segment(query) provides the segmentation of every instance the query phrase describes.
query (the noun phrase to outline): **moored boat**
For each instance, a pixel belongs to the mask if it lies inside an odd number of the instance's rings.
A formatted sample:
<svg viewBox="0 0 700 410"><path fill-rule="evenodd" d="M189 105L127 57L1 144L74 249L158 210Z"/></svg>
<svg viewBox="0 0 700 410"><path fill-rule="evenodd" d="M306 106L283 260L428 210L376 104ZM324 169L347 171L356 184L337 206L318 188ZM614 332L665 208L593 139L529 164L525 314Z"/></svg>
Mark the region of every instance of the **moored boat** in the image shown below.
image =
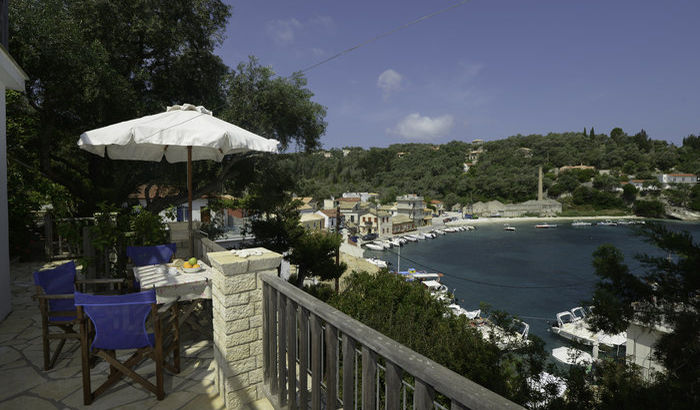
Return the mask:
<svg viewBox="0 0 700 410"><path fill-rule="evenodd" d="M535 228L540 229L548 229L557 228L557 224L542 223L544 224L539 224L535 225Z"/></svg>
<svg viewBox="0 0 700 410"><path fill-rule="evenodd" d="M578 221L574 221L576 222L571 223L571 226L576 227L581 227L590 226L593 224L590 222Z"/></svg>
<svg viewBox="0 0 700 410"><path fill-rule="evenodd" d="M588 353L584 351L570 347L561 346L552 350L552 356L559 362L564 364L573 365L587 365L593 363L593 357Z"/></svg>

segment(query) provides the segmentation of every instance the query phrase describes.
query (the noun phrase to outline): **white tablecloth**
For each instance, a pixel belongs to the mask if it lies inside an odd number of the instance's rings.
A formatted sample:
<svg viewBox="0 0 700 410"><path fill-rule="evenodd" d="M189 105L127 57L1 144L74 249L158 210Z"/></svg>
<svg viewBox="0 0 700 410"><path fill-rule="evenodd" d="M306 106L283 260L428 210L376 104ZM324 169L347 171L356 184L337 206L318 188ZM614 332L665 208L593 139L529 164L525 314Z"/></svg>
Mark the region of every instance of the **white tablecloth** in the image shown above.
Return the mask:
<svg viewBox="0 0 700 410"><path fill-rule="evenodd" d="M181 269L171 266L163 264L142 266L133 268L135 277L139 282L141 290L147 290L155 286L157 301L159 303L169 303L177 300L182 301L200 299L211 299L212 268L204 263L200 262L199 263L203 270L196 273L186 273Z"/></svg>

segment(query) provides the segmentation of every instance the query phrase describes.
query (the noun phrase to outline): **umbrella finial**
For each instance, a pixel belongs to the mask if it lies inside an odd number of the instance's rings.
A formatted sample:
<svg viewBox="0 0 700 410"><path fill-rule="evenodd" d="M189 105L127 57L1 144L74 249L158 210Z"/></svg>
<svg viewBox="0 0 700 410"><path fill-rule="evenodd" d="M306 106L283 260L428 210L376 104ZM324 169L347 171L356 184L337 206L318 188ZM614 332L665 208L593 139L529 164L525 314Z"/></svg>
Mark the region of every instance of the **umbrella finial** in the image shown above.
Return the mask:
<svg viewBox="0 0 700 410"><path fill-rule="evenodd" d="M180 105L167 106L166 112L181 110L182 111L195 111L200 113L208 115L213 115L212 111L208 110L203 106L195 106L192 104L184 103L186 104Z"/></svg>

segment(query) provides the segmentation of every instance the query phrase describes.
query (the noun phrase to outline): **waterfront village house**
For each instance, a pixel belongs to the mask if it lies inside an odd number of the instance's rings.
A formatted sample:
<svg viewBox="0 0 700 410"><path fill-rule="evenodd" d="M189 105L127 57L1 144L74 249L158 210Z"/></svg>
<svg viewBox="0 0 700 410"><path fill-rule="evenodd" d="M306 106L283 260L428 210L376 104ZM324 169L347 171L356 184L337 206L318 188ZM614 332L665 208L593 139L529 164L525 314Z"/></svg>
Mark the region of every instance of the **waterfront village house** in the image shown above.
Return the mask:
<svg viewBox="0 0 700 410"><path fill-rule="evenodd" d="M642 376L645 380L649 380L654 371L661 372L665 370L664 366L654 359L654 347L660 337L665 333L670 333L672 329L662 324L658 324L651 327L635 321L629 324L627 329L626 354L630 361L640 367Z"/></svg>
<svg viewBox="0 0 700 410"><path fill-rule="evenodd" d="M339 206L339 201L331 197L331 199L324 199L323 204L323 209L329 210L330 209L335 209Z"/></svg>
<svg viewBox="0 0 700 410"><path fill-rule="evenodd" d="M516 204L509 204L505 205L503 216L508 217L517 217L529 215L546 216L555 216L562 212L562 204L556 200L550 199L546 199L544 200L531 200Z"/></svg>
<svg viewBox="0 0 700 410"><path fill-rule="evenodd" d="M359 205L360 203L359 198L339 198L339 206L341 214L344 218L346 222L350 222L357 225L360 209Z"/></svg>
<svg viewBox="0 0 700 410"><path fill-rule="evenodd" d="M329 231L333 231L333 232L337 230L338 218L338 214L337 209L333 208L334 209L325 209L317 211L316 213L324 218L324 225L325 229Z"/></svg>
<svg viewBox="0 0 700 410"><path fill-rule="evenodd" d="M662 174L658 175L658 180L662 185L664 189L669 188L670 184L696 184L698 181L698 176L694 174L680 173L675 173L673 174Z"/></svg>
<svg viewBox="0 0 700 410"><path fill-rule="evenodd" d="M435 208L435 211L433 211L434 215L436 215L438 216L444 213L445 209L444 210L444 205L441 201L437 200L431 200L431 206L432 204Z"/></svg>
<svg viewBox="0 0 700 410"><path fill-rule="evenodd" d="M378 199L379 195L378 193L362 192L347 192L342 194L343 199L344 198L359 198L361 203L365 203L370 201L372 198L376 200Z"/></svg>
<svg viewBox="0 0 700 410"><path fill-rule="evenodd" d="M431 226L432 224L432 210L428 208L424 208L423 211L423 215L422 226Z"/></svg>
<svg viewBox="0 0 700 410"><path fill-rule="evenodd" d="M360 214L360 232L363 234L375 233L381 236L388 236L392 234L392 217L390 213L382 210L371 209L366 212Z"/></svg>
<svg viewBox="0 0 700 410"><path fill-rule="evenodd" d="M0 320L4 319L11 310L10 269L9 242L8 200L7 189L7 157L6 148L7 144L6 123L6 90L10 89L20 91L24 91L28 77L10 55L8 49L8 43L9 37L7 13L7 2L3 2L0 19L3 23L0 27L0 128Z"/></svg>
<svg viewBox="0 0 700 410"><path fill-rule="evenodd" d="M373 233L377 233L376 224L377 226L377 218L376 214L368 210L360 213L359 218L359 233L362 235Z"/></svg>
<svg viewBox="0 0 700 410"><path fill-rule="evenodd" d="M300 212L300 214L310 213L314 213L316 210L316 202L312 200L314 199L311 197L295 197L294 200L298 200L301 201L301 205L296 209Z"/></svg>
<svg viewBox="0 0 700 410"><path fill-rule="evenodd" d="M325 220L324 216L313 213L305 213L301 215L300 219L300 223L306 230L324 230L324 224Z"/></svg>
<svg viewBox="0 0 700 410"><path fill-rule="evenodd" d="M625 185L628 183L632 185L639 191L654 191L660 189L653 183L656 181L650 180L645 180L633 179L626 182L622 182L621 185Z"/></svg>
<svg viewBox="0 0 700 410"><path fill-rule="evenodd" d="M405 215L399 215L392 217L392 230L393 234L397 234L410 231L415 230L415 224L413 220Z"/></svg>
<svg viewBox="0 0 700 410"><path fill-rule="evenodd" d="M465 213L471 213L474 215L485 217L494 216L502 216L505 212L505 205L499 201L494 200L487 202L478 202L471 205L471 211L465 209Z"/></svg>
<svg viewBox="0 0 700 410"><path fill-rule="evenodd" d="M425 223L424 218L425 203L422 196L420 196L413 194L408 194L401 196L397 196L396 200L397 204L397 214L406 216L413 220L415 226L421 226Z"/></svg>

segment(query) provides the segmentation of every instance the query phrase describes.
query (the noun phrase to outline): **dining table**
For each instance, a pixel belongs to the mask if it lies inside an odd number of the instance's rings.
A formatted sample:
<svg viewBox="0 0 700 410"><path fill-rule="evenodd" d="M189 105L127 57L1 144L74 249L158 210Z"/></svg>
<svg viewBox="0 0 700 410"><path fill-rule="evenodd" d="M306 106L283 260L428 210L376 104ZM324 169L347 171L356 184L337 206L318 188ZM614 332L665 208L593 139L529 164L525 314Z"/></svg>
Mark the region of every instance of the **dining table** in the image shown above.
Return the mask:
<svg viewBox="0 0 700 410"><path fill-rule="evenodd" d="M155 288L156 294L156 300L158 304L165 304L212 299L212 267L199 260L200 270L196 272L186 272L182 267L171 264L158 264L133 267L133 272L141 290ZM197 303L188 303L181 313L179 322L183 323L191 314Z"/></svg>

